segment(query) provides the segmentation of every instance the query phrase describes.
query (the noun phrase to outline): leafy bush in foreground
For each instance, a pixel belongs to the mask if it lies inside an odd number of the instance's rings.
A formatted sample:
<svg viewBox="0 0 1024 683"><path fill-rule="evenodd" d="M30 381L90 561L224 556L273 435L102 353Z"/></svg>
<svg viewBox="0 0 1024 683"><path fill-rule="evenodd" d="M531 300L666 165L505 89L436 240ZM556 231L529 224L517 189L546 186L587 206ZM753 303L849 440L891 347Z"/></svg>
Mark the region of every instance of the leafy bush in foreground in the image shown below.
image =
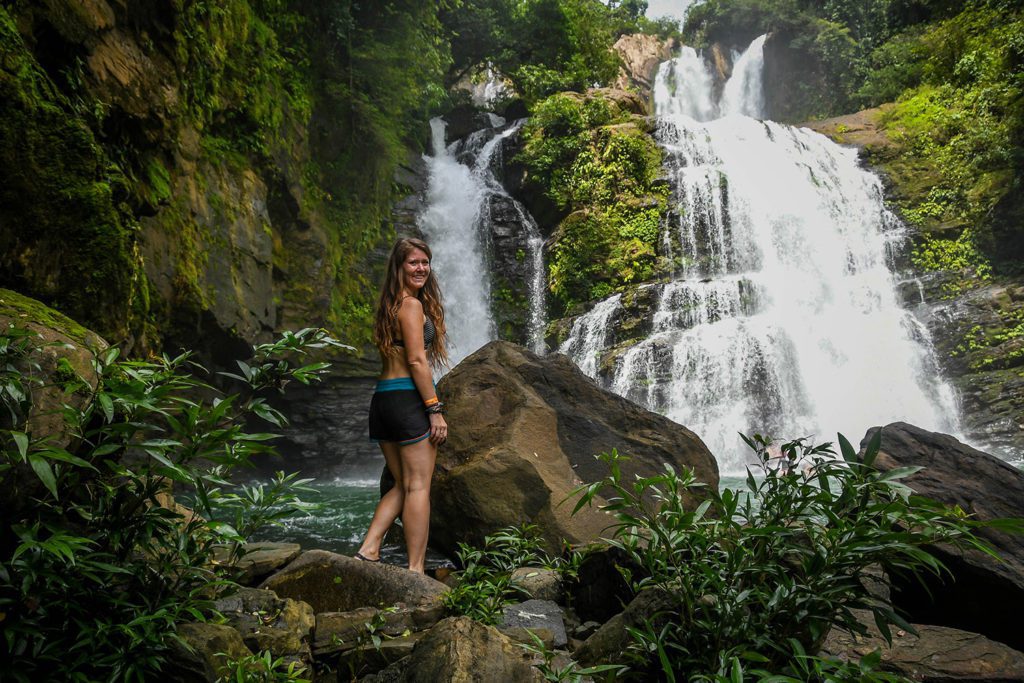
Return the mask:
<svg viewBox="0 0 1024 683"><path fill-rule="evenodd" d="M245 424L254 417L281 426L285 418L260 395L293 379L307 384L326 370L326 362L297 366L294 361L313 349L340 345L322 331L307 329L256 347L253 357L234 378L245 386L246 393L225 395L192 374L201 369L186 354L143 361L118 361L116 348L100 354L94 364L101 381L94 399L79 410L65 405L62 414L72 437L69 446L24 431L32 393L47 381L33 358L35 336L13 327L0 331L0 428L0 477L9 493L29 500L4 500L6 518L0 529L0 678L7 680L151 680L165 662L177 622L204 619L218 588L230 582L231 569L213 562L215 549L227 546L230 556L238 557L241 542L258 528L303 507L296 494L303 482L280 473L271 487L249 486L236 490L227 477L255 454L269 451L272 434L249 432ZM196 515L170 510L166 496L173 484L193 494ZM67 390L87 390L85 382L70 382Z"/></svg>
<svg viewBox="0 0 1024 683"><path fill-rule="evenodd" d="M684 508L684 492L701 486L690 472L677 473L670 468L660 475L623 482L617 452L598 456L611 468L608 478L579 488L576 510L590 504L601 491L618 520L611 541L643 567L642 576L627 576L636 591L659 588L672 595L672 612L647 621L643 628L632 629L632 667L642 680L739 680L772 676L774 680L892 680L892 675L870 672L877 661L866 657L861 667L830 662L814 656L832 626L866 632L851 610L870 610L883 637L890 638L890 624L914 632L888 603L870 595L861 581L871 565L915 573L942 573L945 567L922 547L939 542L967 544L991 552L971 534L972 523L959 509L949 509L914 494L899 481L919 468L901 468L882 473L872 466L880 445L880 431L861 457L840 434L842 458L837 460L830 444L810 446L801 439L780 446L783 458L771 458L768 441L758 436L746 440L757 454L761 478L748 474L745 491L707 491L705 500L695 511Z"/></svg>
<svg viewBox="0 0 1024 683"><path fill-rule="evenodd" d="M444 604L449 613L465 615L486 624L496 624L505 606L512 603L521 593L510 576L518 567L539 566L557 570L564 576L574 576L581 558L579 553L570 550L564 558L549 556L543 549L538 527L532 523L516 527L509 527L485 537L483 548L475 549L461 542L457 554L464 569L459 578L459 584L443 596Z"/></svg>

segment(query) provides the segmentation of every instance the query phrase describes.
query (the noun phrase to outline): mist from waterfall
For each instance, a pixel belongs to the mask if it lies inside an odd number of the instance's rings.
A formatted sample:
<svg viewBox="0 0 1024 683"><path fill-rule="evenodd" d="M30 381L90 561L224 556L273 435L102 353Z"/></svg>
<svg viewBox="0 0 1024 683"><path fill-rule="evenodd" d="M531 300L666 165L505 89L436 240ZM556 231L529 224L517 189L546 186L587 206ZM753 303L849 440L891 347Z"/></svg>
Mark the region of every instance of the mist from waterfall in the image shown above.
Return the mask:
<svg viewBox="0 0 1024 683"><path fill-rule="evenodd" d="M649 336L618 355L611 370L602 374L597 359L606 348L606 328L621 304L617 294L576 321L564 348L589 375L601 378L614 390L689 427L707 443L725 473L740 473L750 453L736 434L757 432L778 438L808 436L831 441L839 430L855 443L869 427L903 419L930 430L958 433L956 394L940 377L925 326L899 305L890 260L904 239L904 227L885 206L880 180L859 167L855 150L842 148L812 131L750 118L763 115L762 36L740 55L718 101L713 98L712 76L697 53L685 48L679 57L663 64L656 79L657 137L665 153L674 216L664 222L663 251L678 265L673 281L661 285Z"/></svg>

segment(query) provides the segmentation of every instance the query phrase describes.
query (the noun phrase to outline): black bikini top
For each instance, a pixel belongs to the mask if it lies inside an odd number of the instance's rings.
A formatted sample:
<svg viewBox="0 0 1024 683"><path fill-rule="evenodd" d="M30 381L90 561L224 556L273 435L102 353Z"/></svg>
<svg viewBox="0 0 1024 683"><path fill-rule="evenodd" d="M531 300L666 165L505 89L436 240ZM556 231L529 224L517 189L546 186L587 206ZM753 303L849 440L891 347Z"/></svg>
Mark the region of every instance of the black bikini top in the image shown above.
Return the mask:
<svg viewBox="0 0 1024 683"><path fill-rule="evenodd" d="M436 329L433 323L429 317L425 317L423 337L424 337L424 348L428 349L431 345L436 335ZM400 339L396 339L393 345L404 348L404 341Z"/></svg>

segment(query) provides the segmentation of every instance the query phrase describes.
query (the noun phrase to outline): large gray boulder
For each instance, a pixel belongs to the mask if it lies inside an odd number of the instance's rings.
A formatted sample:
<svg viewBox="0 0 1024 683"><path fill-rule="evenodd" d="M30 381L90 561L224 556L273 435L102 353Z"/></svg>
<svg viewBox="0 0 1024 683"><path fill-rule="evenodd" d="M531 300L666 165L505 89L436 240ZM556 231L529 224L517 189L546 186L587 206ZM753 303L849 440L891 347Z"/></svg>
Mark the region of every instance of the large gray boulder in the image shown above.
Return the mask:
<svg viewBox="0 0 1024 683"><path fill-rule="evenodd" d="M826 638L822 653L844 660L856 662L862 657L876 650L882 651L880 669L898 674L910 680L932 683L945 683L949 681L969 681L992 683L1024 680L1024 654L978 634L940 626L915 625L916 635L901 631L894 632L891 647L882 637L875 626L871 612L856 610L855 615L869 632L862 636L834 628Z"/></svg>
<svg viewBox="0 0 1024 683"><path fill-rule="evenodd" d="M445 585L429 577L393 565L365 562L349 557L322 550L311 550L303 553L294 561L262 583L260 587L273 590L279 597L305 601L311 605L316 613L327 612L345 612L363 607L406 606L432 613L440 608L442 595L449 590Z"/></svg>
<svg viewBox="0 0 1024 683"><path fill-rule="evenodd" d="M1008 533L991 528L981 528L976 534L996 550L1000 559L974 549L962 550L943 545L928 547L952 572L953 579L940 580L930 576L923 576L932 595L922 589L915 580L894 575L894 602L907 611L914 621L947 625L982 634L1024 650L1024 634L1016 616L1024 611L1024 535ZM894 423L883 427L880 451L874 465L884 471L899 467L920 466L925 468L903 480L914 492L951 506L958 506L977 520L1024 517L1024 472L1002 460L966 445L951 436L927 431L906 423ZM862 444L863 449L879 427L868 431Z"/></svg>
<svg viewBox="0 0 1024 683"><path fill-rule="evenodd" d="M539 525L550 550L558 549L563 539L573 543L586 543L606 535L613 518L596 508L585 508L573 517L570 492L579 485L603 479L609 471L594 455L614 449L630 457L622 466L624 481L662 473L667 463L678 471L693 467L699 480L716 490L719 480L717 463L702 441L688 429L605 390L581 373L567 357L558 354L542 357L514 344L495 340L465 359L438 384L438 392L449 408L450 440L439 450L432 493L431 545L452 554L460 541L480 545L486 535L504 527L529 522Z"/></svg>

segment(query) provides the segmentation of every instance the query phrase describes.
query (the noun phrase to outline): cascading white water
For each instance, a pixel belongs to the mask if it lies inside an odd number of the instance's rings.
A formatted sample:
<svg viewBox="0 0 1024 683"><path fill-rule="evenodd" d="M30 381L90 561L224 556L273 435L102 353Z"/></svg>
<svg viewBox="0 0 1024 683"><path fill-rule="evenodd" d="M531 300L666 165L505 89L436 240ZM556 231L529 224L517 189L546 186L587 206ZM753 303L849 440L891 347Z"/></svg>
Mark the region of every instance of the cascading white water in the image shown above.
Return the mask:
<svg viewBox="0 0 1024 683"><path fill-rule="evenodd" d="M538 352L543 349L544 307L544 268L542 258L543 240L536 222L520 203L511 198L494 175L492 168L503 140L516 133L525 121L518 121L503 130L506 122L498 116L490 115L491 129L478 130L462 142L445 146L445 122L439 118L431 120L433 155L426 157L429 174L426 208L419 218L419 224L434 253L433 267L437 270L445 301L448 333L451 344L450 359L452 366L497 336L490 305L489 234L491 198L498 195L511 203L517 213L519 225L524 230L531 264L529 334L531 345ZM468 159L473 167L461 163L460 159Z"/></svg>
<svg viewBox="0 0 1024 683"><path fill-rule="evenodd" d="M712 96L714 79L700 55L690 46L682 46L680 56L664 63L656 74L654 89L654 98L657 106L667 107L667 111L658 111L659 114L685 114L699 121L714 119L717 114L718 107Z"/></svg>
<svg viewBox="0 0 1024 683"><path fill-rule="evenodd" d="M494 337L493 322L490 310L490 294L482 241L477 226L487 189L485 182L474 170L460 163L445 144L445 123L441 118L431 120L433 155L426 157L429 174L426 210L419 216L419 225L433 251L432 266L441 282L445 304L448 335L452 343L451 360L453 365Z"/></svg>
<svg viewBox="0 0 1024 683"><path fill-rule="evenodd" d="M687 46L682 47L679 56L663 64L656 75L654 93L656 113L663 116L682 114L698 121L709 121L723 116L738 115L760 118L764 116L765 101L761 76L764 61L763 48L767 36L763 35L754 40L742 54L734 53L732 74L724 86L720 100L716 101L714 97L714 76L702 56L692 48Z"/></svg>
<svg viewBox="0 0 1024 683"><path fill-rule="evenodd" d="M747 50L740 55L733 53L733 74L724 87L720 109L721 115L739 114L755 118L763 118L765 109L762 74L764 61L763 47L767 36L763 35L753 41Z"/></svg>
<svg viewBox="0 0 1024 683"><path fill-rule="evenodd" d="M868 427L901 419L937 431L958 432L955 394L939 377L925 329L898 302L887 258L903 227L885 207L879 179L858 167L855 151L839 147L817 133L738 115L759 111L761 38L737 62L732 76L714 110L733 114L705 122L710 100L710 79L706 71L687 83L680 75L697 71L689 53L661 66L655 92L659 140L664 150L678 219L678 231L667 229L662 242L682 266L673 282L662 286L650 336L622 354L608 380L612 389L691 428L706 441L725 473L741 471L748 454L736 432L757 432L783 438L809 435L830 441L838 430L855 442ZM596 376L604 340L580 342L587 330L600 327L620 301L617 296L602 302L576 323L564 348L589 375Z"/></svg>
<svg viewBox="0 0 1024 683"><path fill-rule="evenodd" d="M599 303L586 316L581 316L575 320L569 335L560 347L559 352L570 356L583 372L593 377L597 377L599 356L607 343L610 324L620 306L621 294L617 294Z"/></svg>

